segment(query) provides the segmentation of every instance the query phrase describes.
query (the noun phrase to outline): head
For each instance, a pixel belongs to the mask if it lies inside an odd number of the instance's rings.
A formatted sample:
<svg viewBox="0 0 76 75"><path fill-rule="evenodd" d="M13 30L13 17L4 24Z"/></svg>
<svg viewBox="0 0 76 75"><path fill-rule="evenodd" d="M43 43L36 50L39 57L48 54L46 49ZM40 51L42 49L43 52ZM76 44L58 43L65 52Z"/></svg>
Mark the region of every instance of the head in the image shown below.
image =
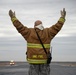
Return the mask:
<svg viewBox="0 0 76 75"><path fill-rule="evenodd" d="M42 24L42 21L38 20L36 22L35 20L34 28L39 28L37 29L43 30L44 28Z"/></svg>

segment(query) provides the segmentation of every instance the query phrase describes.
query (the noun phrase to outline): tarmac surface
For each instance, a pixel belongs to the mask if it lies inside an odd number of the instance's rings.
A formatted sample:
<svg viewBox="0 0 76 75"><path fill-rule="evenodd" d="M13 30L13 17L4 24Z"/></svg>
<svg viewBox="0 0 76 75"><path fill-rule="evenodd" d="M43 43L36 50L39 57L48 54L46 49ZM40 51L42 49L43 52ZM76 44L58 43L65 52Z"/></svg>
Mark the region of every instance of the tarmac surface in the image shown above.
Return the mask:
<svg viewBox="0 0 76 75"><path fill-rule="evenodd" d="M29 66L28 63L24 62L19 63L18 61L16 64L11 66L11 65L8 64L10 63L4 64L0 63L0 75L28 75L28 70ZM51 71L50 75L76 75L76 63L61 63L59 62L55 63L56 62L50 64Z"/></svg>

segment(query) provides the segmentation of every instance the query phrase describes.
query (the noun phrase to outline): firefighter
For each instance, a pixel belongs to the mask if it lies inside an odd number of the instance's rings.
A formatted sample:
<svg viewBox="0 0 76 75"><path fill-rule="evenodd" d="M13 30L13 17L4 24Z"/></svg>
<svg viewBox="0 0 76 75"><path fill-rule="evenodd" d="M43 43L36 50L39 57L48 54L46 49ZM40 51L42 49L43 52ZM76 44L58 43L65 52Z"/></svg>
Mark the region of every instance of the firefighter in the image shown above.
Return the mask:
<svg viewBox="0 0 76 75"><path fill-rule="evenodd" d="M27 42L27 53L26 51L27 57L26 57L28 64L29 62L29 73L28 71L29 75L50 75L50 64L47 64L47 56L43 49L43 48L37 36L36 32L37 30L38 33L42 41L44 46L46 49L47 53L49 53L51 48L51 42L52 40L55 36L61 29L62 28L65 21L66 12L64 7L62 11L61 9L61 15L59 19L56 24L52 25L51 27L45 28L44 27L42 21L39 20L35 21L34 26L34 28L29 28L23 25L17 18L15 14L16 13L11 10L9 10L9 15L13 24L16 28L18 32L22 35ZM36 31L35 30L36 28Z"/></svg>

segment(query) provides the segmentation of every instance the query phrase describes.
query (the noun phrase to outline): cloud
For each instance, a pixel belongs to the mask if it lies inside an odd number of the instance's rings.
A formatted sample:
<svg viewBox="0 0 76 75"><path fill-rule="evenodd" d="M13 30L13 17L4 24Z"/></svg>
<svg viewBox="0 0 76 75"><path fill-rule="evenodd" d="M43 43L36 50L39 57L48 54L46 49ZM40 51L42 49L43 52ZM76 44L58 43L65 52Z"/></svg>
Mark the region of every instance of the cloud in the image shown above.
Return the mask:
<svg viewBox="0 0 76 75"><path fill-rule="evenodd" d="M67 14L66 15L66 21L62 29L56 36L52 42L53 48L53 57L54 59L52 60L69 60L69 61L73 59L74 60L76 61L75 56L74 58L76 51L75 53L76 46L75 48L76 34L75 36L76 32L76 19L75 15L76 17L76 12L75 5L76 1L74 0L66 0L68 1L62 0L10 0L4 1L6 0L0 0L0 57L2 57L1 60L11 60L13 58L16 60L25 60L24 56L26 55L24 54L26 50L26 42L21 35L20 35L12 24L12 23L8 14L8 11L11 9L16 12L16 15L17 17L23 24L24 25L28 27L32 27L34 26L34 22L38 19L42 20L44 27L49 27L56 23L58 20L60 16L60 10L65 7L66 9ZM71 53L72 56L70 60L69 58ZM64 58L69 57L66 59ZM15 54L15 56L12 55ZM20 57L21 55L22 59ZM12 52L13 54L10 53ZM65 57L64 55L65 53Z"/></svg>

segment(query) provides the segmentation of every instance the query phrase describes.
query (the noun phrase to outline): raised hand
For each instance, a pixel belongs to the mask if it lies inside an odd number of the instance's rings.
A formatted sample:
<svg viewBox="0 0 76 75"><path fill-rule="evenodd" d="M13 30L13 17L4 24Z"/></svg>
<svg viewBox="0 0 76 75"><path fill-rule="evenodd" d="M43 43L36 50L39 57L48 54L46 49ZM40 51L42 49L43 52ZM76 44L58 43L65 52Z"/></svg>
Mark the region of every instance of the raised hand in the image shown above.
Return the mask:
<svg viewBox="0 0 76 75"><path fill-rule="evenodd" d="M61 9L61 17L65 18L66 14L65 8L64 7L62 11Z"/></svg>
<svg viewBox="0 0 76 75"><path fill-rule="evenodd" d="M11 10L9 10L9 15L11 18L15 17L15 12L14 12Z"/></svg>

